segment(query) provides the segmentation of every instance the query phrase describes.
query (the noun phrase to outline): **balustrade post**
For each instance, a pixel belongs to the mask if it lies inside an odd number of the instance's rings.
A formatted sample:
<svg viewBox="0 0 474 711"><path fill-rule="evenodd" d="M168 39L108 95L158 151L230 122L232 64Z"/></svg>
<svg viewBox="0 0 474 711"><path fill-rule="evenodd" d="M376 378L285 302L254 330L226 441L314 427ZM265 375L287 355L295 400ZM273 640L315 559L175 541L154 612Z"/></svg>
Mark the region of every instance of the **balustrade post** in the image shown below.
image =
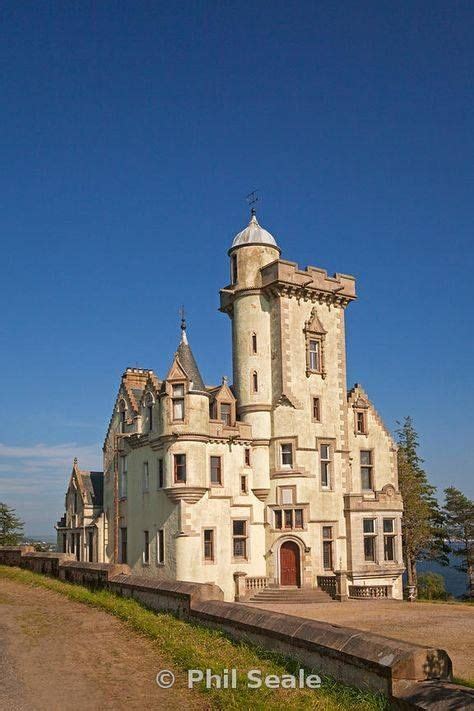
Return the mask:
<svg viewBox="0 0 474 711"><path fill-rule="evenodd" d="M338 570L340 571L335 571L336 581L336 593L335 600L342 602L348 600L347 575L346 571Z"/></svg>
<svg viewBox="0 0 474 711"><path fill-rule="evenodd" d="M246 596L247 591L246 590L246 582L247 572L237 571L233 574L235 586L235 601L242 601Z"/></svg>

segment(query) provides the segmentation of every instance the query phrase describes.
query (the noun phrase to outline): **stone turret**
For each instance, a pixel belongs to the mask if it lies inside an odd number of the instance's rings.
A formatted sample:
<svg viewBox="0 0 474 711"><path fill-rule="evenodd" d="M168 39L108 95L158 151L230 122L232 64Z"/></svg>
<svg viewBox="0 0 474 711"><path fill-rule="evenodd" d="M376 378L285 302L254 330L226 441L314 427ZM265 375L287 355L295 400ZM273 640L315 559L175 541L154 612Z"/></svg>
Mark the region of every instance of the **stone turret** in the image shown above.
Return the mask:
<svg viewBox="0 0 474 711"><path fill-rule="evenodd" d="M232 320L233 362L233 384L237 402L239 419L251 425L254 442L253 465L255 490L261 492L269 488L268 444L271 434L272 386L271 342L271 315L268 301L262 291L261 269L279 258L280 250L273 236L261 227L253 210L249 225L234 238L229 254L231 262L231 284L221 292L221 310L227 312Z"/></svg>

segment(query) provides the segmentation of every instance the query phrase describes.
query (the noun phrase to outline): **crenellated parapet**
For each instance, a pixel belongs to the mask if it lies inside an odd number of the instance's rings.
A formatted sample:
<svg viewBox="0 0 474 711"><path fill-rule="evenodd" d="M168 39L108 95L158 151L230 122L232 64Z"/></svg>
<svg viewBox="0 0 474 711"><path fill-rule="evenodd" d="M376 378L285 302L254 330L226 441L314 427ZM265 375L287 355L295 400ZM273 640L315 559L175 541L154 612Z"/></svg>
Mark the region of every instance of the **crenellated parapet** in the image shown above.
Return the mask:
<svg viewBox="0 0 474 711"><path fill-rule="evenodd" d="M333 277L329 276L326 270L320 268L309 266L304 270L300 269L297 263L284 260L277 260L265 266L261 271L262 279L262 289L269 290L307 300L325 302L345 306L351 301L356 299L355 278L351 276L337 273Z"/></svg>

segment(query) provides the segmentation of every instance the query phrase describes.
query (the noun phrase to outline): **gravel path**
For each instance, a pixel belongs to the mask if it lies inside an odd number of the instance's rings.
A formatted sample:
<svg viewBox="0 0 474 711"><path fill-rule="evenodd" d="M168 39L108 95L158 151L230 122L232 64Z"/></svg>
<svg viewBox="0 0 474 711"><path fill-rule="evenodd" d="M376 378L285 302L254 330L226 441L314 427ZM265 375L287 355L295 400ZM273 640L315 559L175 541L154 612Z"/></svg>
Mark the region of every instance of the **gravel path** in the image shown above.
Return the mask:
<svg viewBox="0 0 474 711"><path fill-rule="evenodd" d="M0 579L0 709L11 711L83 711L135 709L202 709L209 708L200 695L185 688L184 679L179 679L171 690L160 689L154 680L160 669L173 669L173 664L160 656L152 642L128 630L122 622L104 612L70 600L51 591Z"/></svg>

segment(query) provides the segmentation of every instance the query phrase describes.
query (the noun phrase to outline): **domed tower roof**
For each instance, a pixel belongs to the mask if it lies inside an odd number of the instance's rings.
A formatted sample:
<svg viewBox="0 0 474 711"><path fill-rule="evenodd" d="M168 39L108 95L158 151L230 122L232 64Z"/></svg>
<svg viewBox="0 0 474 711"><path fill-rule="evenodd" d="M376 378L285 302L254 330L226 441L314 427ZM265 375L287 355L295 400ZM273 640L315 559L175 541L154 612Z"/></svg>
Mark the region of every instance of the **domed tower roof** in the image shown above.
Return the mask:
<svg viewBox="0 0 474 711"><path fill-rule="evenodd" d="M270 245L279 249L275 239L268 231L261 227L257 220L255 212L252 211L251 219L247 227L236 235L232 243L231 249L250 244Z"/></svg>

